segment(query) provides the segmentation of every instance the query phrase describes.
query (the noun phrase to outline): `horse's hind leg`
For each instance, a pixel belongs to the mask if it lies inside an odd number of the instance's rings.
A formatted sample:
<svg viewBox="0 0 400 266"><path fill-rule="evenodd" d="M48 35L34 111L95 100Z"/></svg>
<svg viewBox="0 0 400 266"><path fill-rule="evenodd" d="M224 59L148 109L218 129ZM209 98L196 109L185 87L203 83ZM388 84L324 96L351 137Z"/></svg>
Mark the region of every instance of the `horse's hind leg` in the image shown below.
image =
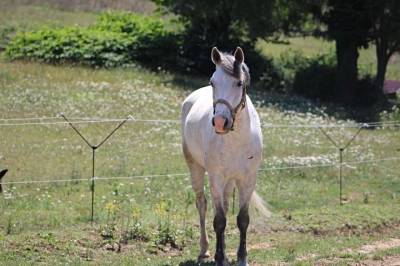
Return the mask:
<svg viewBox="0 0 400 266"><path fill-rule="evenodd" d="M248 266L247 259L247 250L246 246L247 230L250 220L249 215L249 203L252 195L254 191L255 184L251 183L239 182L238 186L239 190L239 213L237 217L237 224L240 234L240 242L239 247L237 252L238 266ZM250 177L247 181L252 180Z"/></svg>
<svg viewBox="0 0 400 266"><path fill-rule="evenodd" d="M204 192L204 179L205 169L195 162L187 150L184 144L184 153L186 161L190 171L192 187L195 193L196 197L196 206L198 210L200 219L200 253L198 257L198 261L201 262L206 258L210 257L208 249L209 245L208 235L207 234L205 224L205 219L207 208L207 201Z"/></svg>

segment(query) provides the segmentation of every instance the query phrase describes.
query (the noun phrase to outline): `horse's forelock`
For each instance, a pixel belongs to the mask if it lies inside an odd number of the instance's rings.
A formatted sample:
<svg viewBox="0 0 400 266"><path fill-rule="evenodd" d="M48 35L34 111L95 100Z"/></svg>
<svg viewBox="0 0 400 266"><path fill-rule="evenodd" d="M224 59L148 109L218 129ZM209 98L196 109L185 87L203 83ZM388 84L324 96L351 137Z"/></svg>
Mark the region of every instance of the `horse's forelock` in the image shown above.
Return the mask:
<svg viewBox="0 0 400 266"><path fill-rule="evenodd" d="M250 76L248 67L245 63L239 64L235 61L235 57L229 54L222 54L221 61L220 65L224 72L233 77L242 80L247 84L249 84L250 80Z"/></svg>

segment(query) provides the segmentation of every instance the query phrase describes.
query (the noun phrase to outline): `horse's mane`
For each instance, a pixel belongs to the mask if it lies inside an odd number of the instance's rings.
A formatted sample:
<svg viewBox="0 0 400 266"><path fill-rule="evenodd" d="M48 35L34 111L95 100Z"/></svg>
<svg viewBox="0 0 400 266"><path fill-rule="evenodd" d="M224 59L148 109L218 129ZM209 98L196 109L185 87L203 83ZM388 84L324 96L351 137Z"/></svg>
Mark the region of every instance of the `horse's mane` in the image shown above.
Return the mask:
<svg viewBox="0 0 400 266"><path fill-rule="evenodd" d="M226 73L240 80L242 80L248 87L250 84L250 76L249 69L245 63L243 62L240 68L240 65L235 61L235 57L227 53L222 53L220 66L224 71Z"/></svg>

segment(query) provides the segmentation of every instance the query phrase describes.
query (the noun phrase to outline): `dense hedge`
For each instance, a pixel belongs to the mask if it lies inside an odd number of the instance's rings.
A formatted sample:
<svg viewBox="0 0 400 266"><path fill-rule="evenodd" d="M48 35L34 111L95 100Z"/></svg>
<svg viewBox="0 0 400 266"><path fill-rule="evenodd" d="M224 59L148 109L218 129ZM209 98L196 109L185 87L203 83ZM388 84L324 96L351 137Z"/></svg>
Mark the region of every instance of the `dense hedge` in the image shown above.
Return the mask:
<svg viewBox="0 0 400 266"><path fill-rule="evenodd" d="M59 28L43 28L36 31L19 33L7 46L6 55L11 59L31 59L54 63L61 63L66 62L83 64L93 66L102 66L109 67L123 65L138 61L144 64L161 66L173 64L177 56L180 44L181 34L168 22L156 17L151 17L128 13L103 13L96 23L88 28L71 27Z"/></svg>
<svg viewBox="0 0 400 266"><path fill-rule="evenodd" d="M323 54L310 57L305 56L301 52L289 50L281 55L273 61L273 66L272 70L265 72L261 79L264 86L276 91L285 92L293 92L310 98L324 100L330 100L334 98L334 88L336 76L336 58L334 53Z"/></svg>

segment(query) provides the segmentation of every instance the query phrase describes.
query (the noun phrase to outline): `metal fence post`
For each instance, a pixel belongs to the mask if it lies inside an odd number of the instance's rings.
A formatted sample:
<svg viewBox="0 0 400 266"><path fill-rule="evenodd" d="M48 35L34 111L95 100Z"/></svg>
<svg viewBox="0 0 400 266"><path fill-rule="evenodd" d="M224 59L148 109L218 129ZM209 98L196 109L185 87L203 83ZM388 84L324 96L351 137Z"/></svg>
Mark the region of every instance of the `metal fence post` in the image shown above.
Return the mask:
<svg viewBox="0 0 400 266"><path fill-rule="evenodd" d="M95 185L95 155L96 147L92 147L92 172L91 195L91 221L93 224L94 216L94 203Z"/></svg>
<svg viewBox="0 0 400 266"><path fill-rule="evenodd" d="M340 205L343 205L343 199L342 195L343 187L343 177L342 173L343 159L343 153L355 139L364 128L364 126L360 126L358 130L344 146L339 146L339 143L333 140L329 135L322 127L318 127L320 130L331 143L338 149L339 153L339 199Z"/></svg>
<svg viewBox="0 0 400 266"><path fill-rule="evenodd" d="M97 145L92 145L81 133L73 124L73 122L70 122L65 115L61 114L59 115L64 118L64 119L73 129L84 141L92 150L92 163L91 194L91 222L93 225L94 217L94 207L95 185L95 154L96 150L102 146L118 129L130 119L133 117L129 116L125 119L120 122L117 127L113 130Z"/></svg>
<svg viewBox="0 0 400 266"><path fill-rule="evenodd" d="M343 152L344 150L345 149L341 148L339 150L339 195L339 201L340 205L343 205L342 198L343 200L342 194L342 190L343 186L342 181L342 173L343 157Z"/></svg>

